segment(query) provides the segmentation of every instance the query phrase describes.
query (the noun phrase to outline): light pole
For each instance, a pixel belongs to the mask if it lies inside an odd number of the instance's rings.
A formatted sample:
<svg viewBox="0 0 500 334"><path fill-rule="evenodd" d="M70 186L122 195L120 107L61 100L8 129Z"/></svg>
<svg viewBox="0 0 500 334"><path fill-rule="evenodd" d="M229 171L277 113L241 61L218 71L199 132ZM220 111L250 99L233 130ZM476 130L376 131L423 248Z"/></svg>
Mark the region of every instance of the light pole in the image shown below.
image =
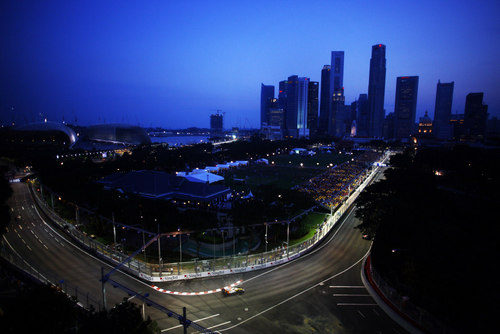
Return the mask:
<svg viewBox="0 0 500 334"><path fill-rule="evenodd" d="M113 230L114 242L115 248L116 246L116 231L115 218L114 213L113 211L112 216Z"/></svg>
<svg viewBox="0 0 500 334"><path fill-rule="evenodd" d="M289 227L290 223L288 220L287 227L287 244L286 242L287 248L287 259L289 256Z"/></svg>
<svg viewBox="0 0 500 334"><path fill-rule="evenodd" d="M268 240L267 242L268 232L268 226L266 222L265 225L265 253L267 253L267 248Z"/></svg>
<svg viewBox="0 0 500 334"><path fill-rule="evenodd" d="M182 256L182 237L181 239L182 234L180 233L178 234L179 238L179 250L180 254L179 255L180 257L178 269L178 274L180 275L181 270ZM180 229L177 230L180 232Z"/></svg>
<svg viewBox="0 0 500 334"><path fill-rule="evenodd" d="M224 230L221 230L222 238L222 244L223 258L225 257L225 250L224 235Z"/></svg>
<svg viewBox="0 0 500 334"><path fill-rule="evenodd" d="M158 245L158 255L159 271L159 275L161 278L162 274L162 265L161 248L161 241L160 226L158 222L158 237L157 241ZM156 217L155 220L156 221L157 221Z"/></svg>

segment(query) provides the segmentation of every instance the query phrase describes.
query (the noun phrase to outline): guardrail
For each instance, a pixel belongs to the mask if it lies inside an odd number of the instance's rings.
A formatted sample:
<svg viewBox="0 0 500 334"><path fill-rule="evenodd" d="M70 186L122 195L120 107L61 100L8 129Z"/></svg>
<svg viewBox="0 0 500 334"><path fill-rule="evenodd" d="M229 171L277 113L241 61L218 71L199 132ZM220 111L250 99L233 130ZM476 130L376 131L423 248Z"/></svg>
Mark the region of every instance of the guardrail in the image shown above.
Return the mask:
<svg viewBox="0 0 500 334"><path fill-rule="evenodd" d="M319 227L313 237L299 244L287 247L279 247L264 253L222 257L213 259L157 264L146 263L134 258L121 268L140 277L145 280L152 282L172 281L240 273L276 266L292 260L302 255L319 242L335 225L363 190L372 181L380 166L370 166L371 170L367 170L365 174L354 180L351 184L355 189L336 211ZM120 263L129 256L90 238L57 215L36 191L31 190L36 202L48 217L63 229L67 227L67 232L86 249L116 264ZM381 159L380 163L384 163L389 158L390 152L386 152Z"/></svg>

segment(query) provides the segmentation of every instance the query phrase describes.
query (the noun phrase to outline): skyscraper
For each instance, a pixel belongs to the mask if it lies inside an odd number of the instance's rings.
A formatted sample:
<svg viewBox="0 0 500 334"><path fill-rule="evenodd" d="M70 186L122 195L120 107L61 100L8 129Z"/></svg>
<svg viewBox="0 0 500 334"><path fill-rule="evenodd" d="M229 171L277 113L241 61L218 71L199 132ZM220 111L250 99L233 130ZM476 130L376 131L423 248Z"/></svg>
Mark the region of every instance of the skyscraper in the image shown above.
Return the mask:
<svg viewBox="0 0 500 334"><path fill-rule="evenodd" d="M288 80L284 80L279 82L278 104L278 107L284 110L286 110L286 104L287 92Z"/></svg>
<svg viewBox="0 0 500 334"><path fill-rule="evenodd" d="M309 131L307 128L307 116L308 88L309 78L299 77L295 75L288 77L287 91L285 120L288 137L303 137L309 135Z"/></svg>
<svg viewBox="0 0 500 334"><path fill-rule="evenodd" d="M486 132L487 112L488 106L483 104L483 93L469 93L466 97L466 102L465 107L464 118L465 134L469 139L480 140L484 139Z"/></svg>
<svg viewBox="0 0 500 334"><path fill-rule="evenodd" d="M309 134L312 138L317 135L318 121L318 99L319 87L318 82L310 81L308 85L307 121L307 127L309 130Z"/></svg>
<svg viewBox="0 0 500 334"><path fill-rule="evenodd" d="M394 117L394 130L396 139L408 139L410 135L414 132L415 125L416 109L418 89L418 84L419 76L411 76L409 77L397 77Z"/></svg>
<svg viewBox="0 0 500 334"><path fill-rule="evenodd" d="M331 51L330 92L330 98L331 100L329 120L328 134L340 137L345 136L345 119L344 108L345 102L343 82L344 64L344 51Z"/></svg>
<svg viewBox="0 0 500 334"><path fill-rule="evenodd" d="M211 138L215 138L222 137L223 133L223 115L218 113L210 115L210 136Z"/></svg>
<svg viewBox="0 0 500 334"><path fill-rule="evenodd" d="M331 102L330 91L330 79L331 65L324 65L321 74L321 87L320 112L318 126L318 132L323 135L328 132L328 124L330 116L330 106Z"/></svg>
<svg viewBox="0 0 500 334"><path fill-rule="evenodd" d="M452 130L450 122L453 94L454 86L454 82L448 83L442 83L438 81L437 85L434 117L433 128L433 134L435 138L442 140L449 140L452 136Z"/></svg>
<svg viewBox="0 0 500 334"><path fill-rule="evenodd" d="M346 129L345 125L346 121L345 102L345 97L342 89L341 89L333 93L331 107L332 111L331 113L332 117L330 123L329 134L338 137L343 137L346 133Z"/></svg>
<svg viewBox="0 0 500 334"><path fill-rule="evenodd" d="M274 86L261 84L261 108L260 112L261 126L261 128L263 124L268 124L269 113L270 103L274 97Z"/></svg>
<svg viewBox="0 0 500 334"><path fill-rule="evenodd" d="M368 132L368 136L373 137L382 137L383 124L385 115L384 108L385 83L386 71L386 60L385 56L386 50L386 46L382 44L377 44L372 46L372 55L370 61L369 83L368 92L368 108L369 112L368 123L369 127Z"/></svg>
<svg viewBox="0 0 500 334"><path fill-rule="evenodd" d="M356 127L356 137L369 137L369 113L368 98L367 94L360 94L357 103Z"/></svg>
<svg viewBox="0 0 500 334"><path fill-rule="evenodd" d="M330 73L331 77L330 82L330 97L334 95L332 93L340 91L343 87L344 60L344 51L331 51L331 69Z"/></svg>

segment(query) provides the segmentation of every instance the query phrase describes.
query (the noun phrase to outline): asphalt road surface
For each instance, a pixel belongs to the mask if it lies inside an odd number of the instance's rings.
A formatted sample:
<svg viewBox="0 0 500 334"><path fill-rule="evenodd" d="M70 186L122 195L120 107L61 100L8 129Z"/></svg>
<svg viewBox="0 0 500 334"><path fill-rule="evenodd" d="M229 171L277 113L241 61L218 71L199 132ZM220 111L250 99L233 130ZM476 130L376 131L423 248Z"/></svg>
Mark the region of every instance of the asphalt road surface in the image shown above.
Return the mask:
<svg viewBox="0 0 500 334"><path fill-rule="evenodd" d="M173 291L204 291L224 286L243 279L242 287L247 291L242 295L224 297L221 293L201 296L177 296L164 294L152 289L149 284L121 272L113 273L112 279L136 291L150 294L150 299L177 313L182 313L182 306L187 307L188 318L213 331L234 333L405 333L403 329L385 314L370 296L362 283L360 275L362 261L368 253L371 243L362 239L359 231L353 228L360 222L354 216L354 206L314 250L296 260L277 267L259 271L215 278L198 279L184 282L163 283L158 285ZM49 219L37 208L26 183L13 183L14 194L10 203L13 210L13 217L22 217L12 221L5 238L9 245L32 266L77 286L80 294L88 294L96 299L102 299L100 278L102 266L107 271L111 270L110 266L80 249L61 231L49 224ZM153 308L146 306L146 313L157 322L163 333L182 333L183 329L176 320ZM129 296L125 292L106 284L106 295L108 308ZM193 329L189 327L188 332L193 333Z"/></svg>

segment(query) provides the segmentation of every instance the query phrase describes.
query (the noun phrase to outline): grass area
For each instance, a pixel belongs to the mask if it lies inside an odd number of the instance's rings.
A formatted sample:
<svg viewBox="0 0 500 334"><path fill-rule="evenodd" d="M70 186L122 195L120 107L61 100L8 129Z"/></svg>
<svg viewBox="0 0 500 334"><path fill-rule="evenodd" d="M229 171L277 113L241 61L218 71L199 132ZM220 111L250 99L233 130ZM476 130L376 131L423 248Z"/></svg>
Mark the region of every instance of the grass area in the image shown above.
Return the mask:
<svg viewBox="0 0 500 334"><path fill-rule="evenodd" d="M299 229L292 234L297 235L303 235L297 238L290 240L290 244L291 246L302 242L312 237L314 234L318 225L322 223L328 214L323 213L311 212L301 220Z"/></svg>
<svg viewBox="0 0 500 334"><path fill-rule="evenodd" d="M244 185L240 185L241 188L250 187L251 190L263 185L272 185L282 189L289 189L298 184L300 184L313 177L319 174L323 170L317 169L292 167L284 166L261 165L252 166L228 171L225 175L227 181L226 184L235 190L239 188L237 183L239 183L233 179L244 179Z"/></svg>
<svg viewBox="0 0 500 334"><path fill-rule="evenodd" d="M303 164L302 168L306 167L325 168L331 164L334 165L338 165L350 159L354 158L355 154L344 154L330 153L332 154L324 153L319 153L313 156L291 155L284 155L273 156L269 158L269 163L272 164L273 160L275 165L282 166L289 166L296 167L300 168L302 163Z"/></svg>

